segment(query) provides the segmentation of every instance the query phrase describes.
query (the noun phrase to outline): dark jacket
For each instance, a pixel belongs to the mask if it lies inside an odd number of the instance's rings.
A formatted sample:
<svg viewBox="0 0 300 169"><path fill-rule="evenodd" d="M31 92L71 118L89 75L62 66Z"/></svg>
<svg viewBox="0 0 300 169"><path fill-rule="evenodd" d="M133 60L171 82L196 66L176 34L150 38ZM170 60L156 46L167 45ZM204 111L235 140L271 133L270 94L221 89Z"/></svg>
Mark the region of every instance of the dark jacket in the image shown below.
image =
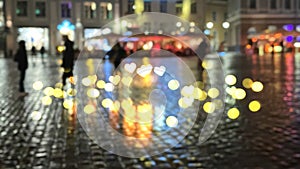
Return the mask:
<svg viewBox="0 0 300 169"><path fill-rule="evenodd" d="M14 62L15 60L18 64L18 69L21 70L26 70L28 68L28 64L27 53L24 45L24 47L22 46L20 46L16 54L15 53Z"/></svg>
<svg viewBox="0 0 300 169"><path fill-rule="evenodd" d="M65 49L63 53L63 60L62 67L66 69L67 68L73 69L74 63L74 51L73 47L74 43L72 41L68 40L65 43Z"/></svg>

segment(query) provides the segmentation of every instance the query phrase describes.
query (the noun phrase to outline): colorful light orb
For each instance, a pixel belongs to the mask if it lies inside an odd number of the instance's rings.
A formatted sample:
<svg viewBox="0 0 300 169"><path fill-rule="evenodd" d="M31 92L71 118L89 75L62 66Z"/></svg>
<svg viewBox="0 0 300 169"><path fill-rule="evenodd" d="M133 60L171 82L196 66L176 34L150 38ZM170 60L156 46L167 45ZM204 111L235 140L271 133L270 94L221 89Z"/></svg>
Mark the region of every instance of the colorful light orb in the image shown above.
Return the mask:
<svg viewBox="0 0 300 169"><path fill-rule="evenodd" d="M111 83L106 83L104 89L106 90L104 91L111 92L114 90L114 85Z"/></svg>
<svg viewBox="0 0 300 169"><path fill-rule="evenodd" d="M234 92L234 94L232 96L233 98L238 100L242 100L246 97L246 93L244 89L240 88L237 88Z"/></svg>
<svg viewBox="0 0 300 169"><path fill-rule="evenodd" d="M105 87L105 83L106 85L105 81L101 80L99 80L96 84L96 86L100 89L104 89Z"/></svg>
<svg viewBox="0 0 300 169"><path fill-rule="evenodd" d="M254 92L261 92L262 91L264 87L262 83L258 81L257 81L253 83L251 87Z"/></svg>
<svg viewBox="0 0 300 169"><path fill-rule="evenodd" d="M111 99L107 98L102 100L102 105L104 108L108 108L112 107L114 103L113 102Z"/></svg>
<svg viewBox="0 0 300 169"><path fill-rule="evenodd" d="M216 108L215 109L215 104L212 102L206 102L203 106L203 110L207 113L209 114L214 112Z"/></svg>
<svg viewBox="0 0 300 169"><path fill-rule="evenodd" d="M225 78L225 80L226 84L231 85L235 85L237 81L237 78L233 75L227 75Z"/></svg>
<svg viewBox="0 0 300 169"><path fill-rule="evenodd" d="M63 92L60 88L56 88L55 87L53 96L57 98L62 98L63 96Z"/></svg>
<svg viewBox="0 0 300 169"><path fill-rule="evenodd" d="M286 39L287 42L293 42L294 38L293 36L287 36Z"/></svg>
<svg viewBox="0 0 300 169"><path fill-rule="evenodd" d="M95 106L90 104L89 104L84 107L84 111L86 114L90 114L95 112L96 110Z"/></svg>
<svg viewBox="0 0 300 169"><path fill-rule="evenodd" d="M173 79L174 80L170 80L168 83L168 86L170 90L177 90L180 86L179 82L177 80Z"/></svg>
<svg viewBox="0 0 300 169"><path fill-rule="evenodd" d="M43 91L44 94L48 96L52 96L54 93L54 89L51 87L46 87Z"/></svg>
<svg viewBox="0 0 300 169"><path fill-rule="evenodd" d="M38 111L33 111L30 116L32 119L32 120L37 121L39 121L42 117L42 113Z"/></svg>
<svg viewBox="0 0 300 169"><path fill-rule="evenodd" d="M286 24L288 25L284 25L283 28L284 30L289 31L289 32L294 30L294 25L292 24Z"/></svg>
<svg viewBox="0 0 300 169"><path fill-rule="evenodd" d="M238 118L240 114L240 111L236 108L232 108L228 110L227 114L229 118L233 120Z"/></svg>
<svg viewBox="0 0 300 169"><path fill-rule="evenodd" d="M212 88L208 90L208 95L210 98L214 98L213 99L218 97L220 93L218 89L216 88Z"/></svg>
<svg viewBox="0 0 300 169"><path fill-rule="evenodd" d="M98 98L100 94L99 90L98 90L94 88L91 88L87 90L87 96L91 98Z"/></svg>
<svg viewBox="0 0 300 169"><path fill-rule="evenodd" d="M246 78L242 81L242 85L247 89L250 89L253 83L252 79L248 78Z"/></svg>
<svg viewBox="0 0 300 169"><path fill-rule="evenodd" d="M256 112L260 110L261 109L261 105L259 101L255 100L254 100L250 102L248 106L249 110L253 112Z"/></svg>
<svg viewBox="0 0 300 169"><path fill-rule="evenodd" d="M52 103L52 98L49 96L46 96L42 97L42 104L46 106L53 104Z"/></svg>
<svg viewBox="0 0 300 169"><path fill-rule="evenodd" d="M174 116L169 116L168 118L167 116L166 122L167 126L172 127L172 128L177 126L178 124L178 119Z"/></svg>
<svg viewBox="0 0 300 169"><path fill-rule="evenodd" d="M41 81L37 81L33 83L33 89L36 90L41 90L43 87L43 83Z"/></svg>
<svg viewBox="0 0 300 169"><path fill-rule="evenodd" d="M63 107L66 109L71 109L73 106L73 101L69 99L67 101L66 99L63 103Z"/></svg>

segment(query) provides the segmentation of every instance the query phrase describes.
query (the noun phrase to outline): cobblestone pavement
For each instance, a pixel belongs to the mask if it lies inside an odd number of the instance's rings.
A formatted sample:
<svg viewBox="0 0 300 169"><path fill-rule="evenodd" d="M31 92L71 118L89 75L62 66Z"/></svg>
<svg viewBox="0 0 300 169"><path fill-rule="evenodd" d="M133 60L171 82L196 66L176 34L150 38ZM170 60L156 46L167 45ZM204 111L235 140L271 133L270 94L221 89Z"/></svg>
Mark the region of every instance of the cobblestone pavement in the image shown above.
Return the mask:
<svg viewBox="0 0 300 169"><path fill-rule="evenodd" d="M38 59L34 67L31 63L27 73L25 89L31 94L23 99L18 98L17 94L18 74L15 63L8 59L0 59L1 70L0 79L0 169L22 168L35 169L91 169L95 168L120 169L133 169L152 168L159 169L178 168L182 169L189 168L232 168L259 169L300 168L300 107L299 103L300 93L300 56L287 55L241 57L228 57L223 59L225 74L235 74L238 78L238 88L243 78L250 77L255 80L261 80L264 84L264 90L260 93L247 92L247 99L226 106L226 110L233 106L239 108L241 112L240 118L231 121L225 113L217 129L208 141L200 145L197 140L202 123L197 123L181 143L164 153L156 156L133 159L117 156L101 148L88 137L74 116L62 107L62 99L53 99L50 106L45 106L41 103L41 99L44 95L42 90L38 91L32 89L32 84L36 81L42 81L44 85L54 87L60 80L61 71L57 60L49 59L44 66ZM248 102L254 99L261 101L262 108L259 112L253 113L248 110ZM33 118L34 111L40 112L40 118ZM194 63L189 61L189 65Z"/></svg>

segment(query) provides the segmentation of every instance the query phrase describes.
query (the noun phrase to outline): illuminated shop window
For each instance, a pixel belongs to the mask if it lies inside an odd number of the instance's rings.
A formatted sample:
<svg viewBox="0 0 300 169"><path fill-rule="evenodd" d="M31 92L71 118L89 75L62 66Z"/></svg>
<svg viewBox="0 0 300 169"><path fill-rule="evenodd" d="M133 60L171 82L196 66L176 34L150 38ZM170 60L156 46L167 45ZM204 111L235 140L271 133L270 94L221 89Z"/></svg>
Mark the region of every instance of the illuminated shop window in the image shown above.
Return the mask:
<svg viewBox="0 0 300 169"><path fill-rule="evenodd" d="M113 17L112 9L113 9L112 3L105 2L101 2L100 4L101 18L104 19L112 19Z"/></svg>
<svg viewBox="0 0 300 169"><path fill-rule="evenodd" d="M85 18L91 19L96 18L96 14L97 6L95 2L84 2L84 12Z"/></svg>

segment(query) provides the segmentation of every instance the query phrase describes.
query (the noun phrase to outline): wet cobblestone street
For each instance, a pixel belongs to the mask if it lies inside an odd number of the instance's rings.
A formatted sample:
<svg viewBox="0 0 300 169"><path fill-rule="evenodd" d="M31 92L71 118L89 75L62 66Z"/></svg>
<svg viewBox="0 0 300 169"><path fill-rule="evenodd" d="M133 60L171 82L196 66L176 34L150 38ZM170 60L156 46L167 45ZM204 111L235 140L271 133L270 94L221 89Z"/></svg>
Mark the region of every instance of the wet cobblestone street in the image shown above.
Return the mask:
<svg viewBox="0 0 300 169"><path fill-rule="evenodd" d="M0 79L0 169L94 169L98 168L117 169L140 169L149 168L160 169L177 168L181 169L204 168L211 169L216 168L225 169L229 168L258 169L277 169L286 168L295 169L300 168L300 55L287 54L283 55L278 54L262 56L230 56L222 58L225 74L231 74L237 76L237 87L241 87L242 80L247 77L261 81L264 85L264 89L260 94L248 90L246 99L225 105L225 111L232 107L238 107L241 113L240 117L235 120L230 120L225 112L217 129L212 136L203 144L197 143L202 123L196 123L182 142L173 148L160 155L150 156L135 159L118 156L101 148L88 137L76 118L75 114L71 114L63 107L63 99L54 98L49 106L42 104L43 90L34 90L31 85L36 81L43 81L43 87L54 87L61 79L61 72L58 59L48 59L45 65L41 64L39 59L34 67L31 63L27 72L25 87L29 95L22 99L18 98L18 83L19 77L16 65L11 59L0 59L1 70ZM254 99L259 100L262 105L262 109L255 113L248 110L248 103ZM191 67L196 76L199 76L193 58L182 59ZM31 118L35 111L40 112L41 116L37 119ZM173 133L175 137L179 133ZM201 108L200 113L204 113ZM163 141L164 136L160 136Z"/></svg>

